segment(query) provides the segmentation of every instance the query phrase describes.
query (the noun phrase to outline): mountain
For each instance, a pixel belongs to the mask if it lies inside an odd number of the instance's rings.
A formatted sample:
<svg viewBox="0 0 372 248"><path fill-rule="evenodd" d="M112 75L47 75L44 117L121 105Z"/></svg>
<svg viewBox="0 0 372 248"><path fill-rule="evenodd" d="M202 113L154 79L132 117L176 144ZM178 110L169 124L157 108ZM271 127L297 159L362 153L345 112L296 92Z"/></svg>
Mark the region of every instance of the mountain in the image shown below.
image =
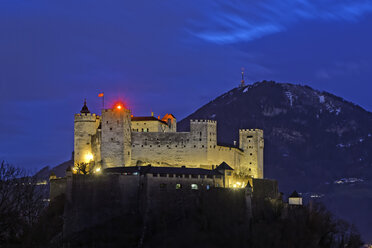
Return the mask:
<svg viewBox="0 0 372 248"><path fill-rule="evenodd" d="M66 169L73 166L73 160L68 160L52 168L51 168L48 166L46 166L36 173L34 176L40 179L48 180L52 172L58 177L64 177L65 175Z"/></svg>
<svg viewBox="0 0 372 248"><path fill-rule="evenodd" d="M233 144L234 140L238 141L238 129L243 128L259 128L264 130L265 141L264 160L264 169L265 177L277 179L281 190L285 193L289 193L295 189L303 193L306 198L320 198L336 213L357 224L365 235L372 224L372 218L363 218L364 214L369 215L368 209L372 209L372 185L369 181L372 177L372 114L361 107L329 93L316 90L310 87L270 81L262 81L243 87L235 88L206 104L178 123L178 131L189 131L189 119L213 119L217 121L218 137L218 143L225 144ZM372 240L372 236L365 237Z"/></svg>

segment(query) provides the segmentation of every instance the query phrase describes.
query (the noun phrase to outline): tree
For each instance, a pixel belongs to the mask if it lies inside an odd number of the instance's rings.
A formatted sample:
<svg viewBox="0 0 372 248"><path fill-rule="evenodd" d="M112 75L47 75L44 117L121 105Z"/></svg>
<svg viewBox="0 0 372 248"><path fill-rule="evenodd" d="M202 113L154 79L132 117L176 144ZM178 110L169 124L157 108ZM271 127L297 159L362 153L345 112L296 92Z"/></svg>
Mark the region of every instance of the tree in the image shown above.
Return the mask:
<svg viewBox="0 0 372 248"><path fill-rule="evenodd" d="M91 174L95 172L96 168L99 168L93 163L88 163L83 162L79 163L75 163L75 165L74 169L75 169L77 174L85 174L83 175Z"/></svg>
<svg viewBox="0 0 372 248"><path fill-rule="evenodd" d="M45 206L43 190L42 186L38 185L36 177L31 177L26 174L24 170L13 166L3 161L0 165L0 243L4 243L4 244L17 241L26 231L34 225Z"/></svg>

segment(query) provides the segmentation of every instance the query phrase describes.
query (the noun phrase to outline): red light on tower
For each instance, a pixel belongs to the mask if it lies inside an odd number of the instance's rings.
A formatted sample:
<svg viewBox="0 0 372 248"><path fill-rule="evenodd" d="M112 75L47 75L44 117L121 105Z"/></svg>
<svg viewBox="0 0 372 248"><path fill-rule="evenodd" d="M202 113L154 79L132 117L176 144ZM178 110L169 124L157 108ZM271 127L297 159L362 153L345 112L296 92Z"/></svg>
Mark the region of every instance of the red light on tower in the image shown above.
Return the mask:
<svg viewBox="0 0 372 248"><path fill-rule="evenodd" d="M125 109L124 108L124 107L123 103L119 102L114 105L114 109L119 110Z"/></svg>

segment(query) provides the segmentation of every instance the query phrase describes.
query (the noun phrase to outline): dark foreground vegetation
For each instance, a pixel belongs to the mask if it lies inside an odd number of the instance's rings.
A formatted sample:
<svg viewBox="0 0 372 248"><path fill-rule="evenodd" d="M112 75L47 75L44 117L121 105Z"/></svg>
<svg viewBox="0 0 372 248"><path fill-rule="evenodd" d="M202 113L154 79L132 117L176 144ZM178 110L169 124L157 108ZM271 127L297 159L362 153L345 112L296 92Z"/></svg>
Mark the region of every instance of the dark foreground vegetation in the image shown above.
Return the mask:
<svg viewBox="0 0 372 248"><path fill-rule="evenodd" d="M0 170L0 247L174 247L272 247L360 247L362 243L358 232L346 222L336 219L322 206L314 203L303 207L290 207L278 200L258 199L253 199L253 217L249 218L243 195L245 191L235 191L215 197L198 195L195 204L185 204L175 208L173 204L163 203L159 211L147 213L142 215L135 211L131 214L116 217L110 220L87 229L68 237L64 236L63 225L63 218L65 198L62 194L47 206L42 199L42 191L37 185L34 179L24 176L21 171L2 162Z"/></svg>

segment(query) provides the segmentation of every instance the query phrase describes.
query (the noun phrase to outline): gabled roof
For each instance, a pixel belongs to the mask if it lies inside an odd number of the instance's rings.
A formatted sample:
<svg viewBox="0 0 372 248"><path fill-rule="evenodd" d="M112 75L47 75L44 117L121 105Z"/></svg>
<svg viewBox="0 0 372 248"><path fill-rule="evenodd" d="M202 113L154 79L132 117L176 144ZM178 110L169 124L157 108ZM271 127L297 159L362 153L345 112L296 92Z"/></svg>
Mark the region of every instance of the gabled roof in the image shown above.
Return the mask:
<svg viewBox="0 0 372 248"><path fill-rule="evenodd" d="M163 118L162 119L163 121L167 121L169 119L175 119L175 116L172 114L167 114L169 113L165 114Z"/></svg>
<svg viewBox="0 0 372 248"><path fill-rule="evenodd" d="M235 170L229 166L226 162L222 162L217 168L216 166L216 170Z"/></svg>
<svg viewBox="0 0 372 248"><path fill-rule="evenodd" d="M297 192L296 190L288 197L293 198L297 198L301 197Z"/></svg>

